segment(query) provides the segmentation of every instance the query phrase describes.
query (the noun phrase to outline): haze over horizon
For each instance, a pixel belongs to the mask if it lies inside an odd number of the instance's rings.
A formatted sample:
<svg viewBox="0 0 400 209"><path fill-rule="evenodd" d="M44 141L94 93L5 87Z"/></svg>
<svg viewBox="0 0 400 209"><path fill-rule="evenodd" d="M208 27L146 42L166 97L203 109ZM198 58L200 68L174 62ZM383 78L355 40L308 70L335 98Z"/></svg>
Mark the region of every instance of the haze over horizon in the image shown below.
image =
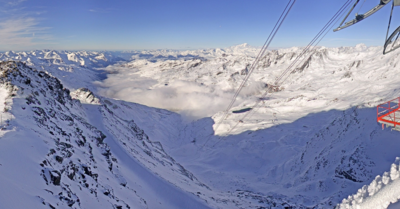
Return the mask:
<svg viewBox="0 0 400 209"><path fill-rule="evenodd" d="M79 1L75 0L64 1L0 0L0 51L12 50L17 51L39 49L72 50L135 50L158 49L188 49L221 48L246 43L255 46L262 46L288 1L273 2L269 1L256 1L246 2L237 0L231 1L226 0L216 1L186 1L178 0L164 1L160 0L138 1L119 1L93 0ZM345 2L344 0L338 1L308 1L298 0L272 43L270 48L282 48L307 45L309 42ZM328 47L353 46L360 43L364 43L368 46L378 46L383 45L391 6L387 6L367 20L352 27L336 33L330 32L319 45ZM378 2L367 0L358 13L363 13L375 6ZM396 8L393 15L392 31L400 24Z"/></svg>

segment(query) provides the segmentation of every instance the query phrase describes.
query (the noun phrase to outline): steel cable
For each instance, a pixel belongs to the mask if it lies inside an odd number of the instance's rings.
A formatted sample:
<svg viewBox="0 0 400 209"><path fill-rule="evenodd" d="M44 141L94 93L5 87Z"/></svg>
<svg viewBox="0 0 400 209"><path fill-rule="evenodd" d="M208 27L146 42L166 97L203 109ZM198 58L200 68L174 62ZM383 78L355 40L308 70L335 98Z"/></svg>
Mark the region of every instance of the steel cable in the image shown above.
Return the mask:
<svg viewBox="0 0 400 209"><path fill-rule="evenodd" d="M222 122L227 118L229 111L232 107L236 101L237 97L243 88L245 84L256 67L259 61L262 57L280 28L293 6L297 0L290 0L286 6L270 34L260 51L255 60L252 64L249 71L245 77L237 90L234 95L228 107L224 112L224 113L223 117L219 120L213 132L217 131ZM203 148L208 142L210 138L211 137L209 137L201 148Z"/></svg>
<svg viewBox="0 0 400 209"><path fill-rule="evenodd" d="M297 68L293 69L292 68L300 58L302 56L309 51L310 48L313 44L313 50L327 34L329 32L328 28L331 28L330 29L334 26L333 22L337 23L339 19L337 18L342 15L343 11L347 8L353 0L348 0L335 14L321 30L304 49L284 72L276 79L274 84L279 86L279 82L284 83L288 77L288 76L281 82L280 82L281 80L289 71L292 72ZM225 135L229 135L250 113L254 114L255 110L258 106L258 104L262 101L259 99L256 103L256 104L252 106L252 110L246 113ZM267 94L271 89L271 87L267 87L269 88L265 91L261 97L262 98L266 96ZM213 147L218 144L220 140L213 145ZM304 56L303 60L302 61L306 59L306 58L310 56ZM314 44L318 39L318 41L314 46ZM321 38L320 38L322 34L324 34Z"/></svg>
<svg viewBox="0 0 400 209"><path fill-rule="evenodd" d="M219 122L218 122L215 130L217 130L221 122L226 119L227 116L229 111L232 107L236 101L237 97L243 88L245 84L248 80L252 72L253 72L259 61L264 54L269 45L279 29L287 15L291 8L295 2L297 0L294 0L294 1L289 9L289 11L286 12L292 0L290 0L281 15L271 32L269 36L258 54L255 60L252 64L249 71L236 91L230 103L225 111L224 110L224 115ZM282 21L282 19L283 15L284 17Z"/></svg>

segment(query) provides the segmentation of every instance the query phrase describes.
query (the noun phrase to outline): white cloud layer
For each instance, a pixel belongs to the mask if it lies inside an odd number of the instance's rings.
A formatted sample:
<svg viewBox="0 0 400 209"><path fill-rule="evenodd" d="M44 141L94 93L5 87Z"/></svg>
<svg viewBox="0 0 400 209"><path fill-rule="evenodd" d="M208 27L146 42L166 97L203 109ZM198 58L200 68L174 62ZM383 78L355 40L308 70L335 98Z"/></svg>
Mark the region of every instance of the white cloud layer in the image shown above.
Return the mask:
<svg viewBox="0 0 400 209"><path fill-rule="evenodd" d="M100 88L99 93L104 96L138 103L153 107L156 107L177 112L185 116L189 119L196 119L212 116L218 112L226 110L235 92L245 76L245 71L247 64L252 61L240 53L236 55L237 50L242 50L251 54L258 50L243 45L226 51L219 50L182 52L176 51L164 52L160 51L146 52L132 56L133 60L128 63L122 63L104 68L109 73L107 79L97 83ZM267 82L259 80L250 79L242 90L232 110L237 110L247 107L259 98L254 95L261 95L266 89ZM213 53L217 53L216 57L209 55ZM229 56L224 53L232 54ZM210 56L207 58L198 58Z"/></svg>
<svg viewBox="0 0 400 209"><path fill-rule="evenodd" d="M30 17L15 17L17 18L12 18L4 20L0 22L0 43L3 47L1 48L10 48L14 49L25 48L28 46L32 46L51 39L51 36L47 34L48 27L38 27L39 22L36 18Z"/></svg>
<svg viewBox="0 0 400 209"><path fill-rule="evenodd" d="M232 92L227 92L217 89L213 89L203 85L198 84L194 82L178 80L172 81L167 85L160 83L156 80L149 78L133 74L131 69L128 68L124 69L119 68L118 74L110 74L107 79L102 82L97 83L100 87L100 94L105 96L143 104L149 106L171 110L182 114L190 119L195 119L212 115L221 110L227 107L232 96Z"/></svg>
<svg viewBox="0 0 400 209"><path fill-rule="evenodd" d="M135 73L136 69L112 66L105 69L110 73L104 81L95 83L100 87L99 93L104 96L123 100L142 104L153 107L171 110L179 113L191 120L211 116L218 112L226 109L230 102L236 89L226 89L224 90L217 85L211 85L209 86L189 80L179 79L172 79L165 82L160 81L147 77L143 77ZM250 100L255 99L254 95L259 93L265 88L265 84L261 82L251 82L253 83L243 89L235 104L239 104L245 99Z"/></svg>

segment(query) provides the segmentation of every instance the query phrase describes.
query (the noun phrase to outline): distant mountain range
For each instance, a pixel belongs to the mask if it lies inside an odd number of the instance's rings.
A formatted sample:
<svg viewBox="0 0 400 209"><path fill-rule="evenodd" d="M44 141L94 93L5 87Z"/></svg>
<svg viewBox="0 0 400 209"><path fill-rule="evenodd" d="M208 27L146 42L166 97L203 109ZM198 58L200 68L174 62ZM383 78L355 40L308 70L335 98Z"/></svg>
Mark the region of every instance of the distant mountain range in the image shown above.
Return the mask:
<svg viewBox="0 0 400 209"><path fill-rule="evenodd" d="M367 47L361 44L354 47L331 48L319 47L311 54L302 56L276 91L263 95L267 89L283 71L287 69L301 52L301 47L268 51L261 59L225 120L218 124L236 89L250 70L260 48L244 44L223 49L196 50L186 51L162 50L120 52L66 51L39 50L27 52L0 52L0 160L0 208L265 208L348 208L360 206L378 206L383 208L398 200L396 196L385 195L398 184L399 132L381 128L376 121L376 105L399 96L399 52L381 56L382 47ZM387 197L386 201L374 202L377 197ZM242 117L250 111L249 117ZM260 105L253 108L258 100Z"/></svg>

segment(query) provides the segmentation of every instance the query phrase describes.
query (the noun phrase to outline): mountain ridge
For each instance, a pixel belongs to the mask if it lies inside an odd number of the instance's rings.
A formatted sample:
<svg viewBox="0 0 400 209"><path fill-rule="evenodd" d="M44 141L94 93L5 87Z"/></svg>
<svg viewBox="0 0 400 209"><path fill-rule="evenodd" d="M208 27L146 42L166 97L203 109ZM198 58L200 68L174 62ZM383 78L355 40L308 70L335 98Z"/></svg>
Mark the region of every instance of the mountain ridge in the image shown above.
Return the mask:
<svg viewBox="0 0 400 209"><path fill-rule="evenodd" d="M13 158L11 152L3 149L16 150L28 135L36 139L31 146L42 148L27 152L14 160L28 159L28 155L37 156L27 161L35 180L30 193L10 189L37 204L62 208L71 206L78 208L101 201L113 207L127 207L156 208L161 204L167 208L180 208L188 204L200 208L260 208L264 207L321 208L332 207L388 169L398 155L395 149L399 144L396 140L396 133L382 130L375 120L375 105L398 94L395 77L398 53L384 57L378 54L380 48L360 46L350 48L318 48L313 55L302 57L305 62L298 66L282 88L262 99L262 106L254 117L243 121L238 130L228 135L224 135L244 113L230 113L216 134L215 123L221 116L220 107L224 107L235 87L248 72L249 63L254 60L257 48L246 46L238 46L229 48L180 52L172 51L133 52L122 55L129 61L112 63L110 58L97 52L81 53L87 59L97 60L108 67L101 68L95 63L83 67L77 58L67 62L69 52L39 51L2 54L1 59L17 59L26 62L2 62L2 72L6 72L0 92L0 106L4 123L1 127L3 160ZM235 107L240 110L251 106L276 76L290 64L302 48L293 48L268 51ZM143 104L147 99L134 91L146 93L155 92L153 99L180 96L196 105L194 110L201 108L209 112L195 114L202 119L194 120L170 111L133 103L130 99L136 97ZM12 165L0 160L0 169L8 170L0 180L0 184L9 185ZM203 106L201 102L213 101L217 96L222 98L217 107ZM182 114L191 113L190 106L170 107ZM169 189L172 194L158 193L158 185ZM103 91L121 93L117 100ZM157 184L150 184L145 176L152 175ZM135 190L134 198L128 197L118 190L131 194ZM99 196L90 195L90 189L94 189ZM172 193L184 197L179 200L173 197ZM72 158L83 155L81 162ZM18 188L22 184L12 181ZM47 188L50 192L34 188ZM107 178L114 182L105 184ZM115 88L115 84L120 84L121 89ZM3 199L4 204L13 204ZM109 52L110 56L120 56ZM133 171L131 167L142 171Z"/></svg>

